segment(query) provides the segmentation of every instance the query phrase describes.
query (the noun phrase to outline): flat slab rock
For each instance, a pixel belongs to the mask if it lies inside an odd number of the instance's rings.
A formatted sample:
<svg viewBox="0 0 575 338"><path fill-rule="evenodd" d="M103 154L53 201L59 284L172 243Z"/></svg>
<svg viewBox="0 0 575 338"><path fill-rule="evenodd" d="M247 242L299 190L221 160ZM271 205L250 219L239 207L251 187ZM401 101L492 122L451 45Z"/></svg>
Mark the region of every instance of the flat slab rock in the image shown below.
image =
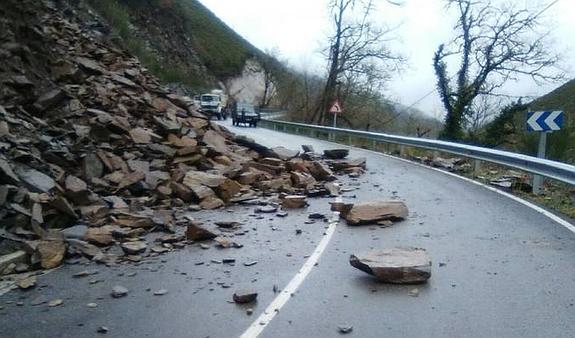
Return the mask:
<svg viewBox="0 0 575 338"><path fill-rule="evenodd" d="M371 202L352 204L351 209L348 205L346 209L342 211L342 215L346 220L349 225L375 224L381 221L400 221L405 219L408 215L408 210L405 204L400 201L377 201Z"/></svg>
<svg viewBox="0 0 575 338"><path fill-rule="evenodd" d="M354 267L376 277L380 282L399 284L413 284L426 282L431 276L431 268L432 262L425 249L417 248L407 247L405 248L396 248L380 250L375 250L350 256L350 264Z"/></svg>

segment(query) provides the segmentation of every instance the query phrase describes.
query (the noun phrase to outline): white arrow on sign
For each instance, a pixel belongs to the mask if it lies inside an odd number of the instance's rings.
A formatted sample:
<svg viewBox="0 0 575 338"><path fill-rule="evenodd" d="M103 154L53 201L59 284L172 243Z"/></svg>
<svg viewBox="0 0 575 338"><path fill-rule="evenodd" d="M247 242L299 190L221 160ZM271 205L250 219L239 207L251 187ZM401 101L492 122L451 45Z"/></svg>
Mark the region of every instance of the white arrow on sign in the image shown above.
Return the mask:
<svg viewBox="0 0 575 338"><path fill-rule="evenodd" d="M538 112L534 112L531 117L527 120L527 124L531 127L533 131L542 131L543 129L537 122L537 121L545 112L540 111ZM556 118L556 115L552 114L554 120L555 116ZM546 120L547 123L547 121L551 116ZM556 125L554 122L552 123Z"/></svg>
<svg viewBox="0 0 575 338"><path fill-rule="evenodd" d="M555 119L563 112L560 111L553 111L545 120L545 122L549 127L552 130L560 130L561 128L555 123Z"/></svg>

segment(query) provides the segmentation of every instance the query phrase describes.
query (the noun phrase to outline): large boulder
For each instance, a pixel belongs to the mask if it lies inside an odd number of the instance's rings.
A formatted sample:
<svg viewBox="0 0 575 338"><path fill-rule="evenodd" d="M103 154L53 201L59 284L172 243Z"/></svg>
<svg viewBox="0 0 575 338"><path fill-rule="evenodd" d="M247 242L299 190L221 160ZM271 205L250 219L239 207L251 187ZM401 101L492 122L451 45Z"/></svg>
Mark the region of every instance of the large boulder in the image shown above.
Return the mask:
<svg viewBox="0 0 575 338"><path fill-rule="evenodd" d="M399 221L405 219L408 215L408 210L405 204L400 201L375 201L373 202L369 202L354 204L350 207L346 206L343 210L339 210L349 225L353 225L374 224L383 221Z"/></svg>
<svg viewBox="0 0 575 338"><path fill-rule="evenodd" d="M431 276L431 260L424 249L416 248L391 248L393 249L375 250L350 256L350 264L354 267L376 277L381 282L400 284L404 284L425 283Z"/></svg>

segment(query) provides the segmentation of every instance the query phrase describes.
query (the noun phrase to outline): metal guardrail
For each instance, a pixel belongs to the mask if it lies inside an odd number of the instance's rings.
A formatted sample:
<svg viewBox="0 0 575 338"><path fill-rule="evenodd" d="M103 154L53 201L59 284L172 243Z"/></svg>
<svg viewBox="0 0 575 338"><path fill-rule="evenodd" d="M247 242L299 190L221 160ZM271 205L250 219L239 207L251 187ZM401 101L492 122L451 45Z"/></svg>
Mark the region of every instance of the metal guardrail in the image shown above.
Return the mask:
<svg viewBox="0 0 575 338"><path fill-rule="evenodd" d="M328 133L328 135L340 135L353 136L373 141L427 149L449 153L483 161L495 163L511 167L535 174L558 180L575 186L575 166L559 162L516 153L505 151L457 143L428 139L399 136L387 134L354 130L312 125L267 119L263 119L260 123L262 126L269 125L270 129L286 131L287 127L297 129L309 130L312 137L317 133Z"/></svg>

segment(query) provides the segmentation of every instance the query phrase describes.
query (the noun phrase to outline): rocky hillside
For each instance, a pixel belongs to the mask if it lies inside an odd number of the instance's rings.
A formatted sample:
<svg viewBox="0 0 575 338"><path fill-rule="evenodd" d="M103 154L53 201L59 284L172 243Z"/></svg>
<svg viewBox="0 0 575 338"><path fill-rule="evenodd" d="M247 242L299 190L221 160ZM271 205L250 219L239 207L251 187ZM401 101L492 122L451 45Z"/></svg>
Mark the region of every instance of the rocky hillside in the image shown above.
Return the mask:
<svg viewBox="0 0 575 338"><path fill-rule="evenodd" d="M196 0L83 0L81 1L60 1L61 8L69 10L82 17L84 22L101 28L100 33L135 54L152 73L167 83L182 84L193 92L199 92L214 88L226 89L230 86L234 87L229 94L241 96L243 91L250 93L263 91L264 80L260 74L259 60L266 58L264 54L236 33L200 3ZM252 93L245 98L254 101ZM258 81L253 82L254 74Z"/></svg>
<svg viewBox="0 0 575 338"><path fill-rule="evenodd" d="M0 3L0 240L0 274L26 271L35 268L54 268L67 257L84 257L109 264L121 261L138 261L149 255L155 255L182 247L194 240L217 237L217 233L205 230L190 217L189 211L220 208L233 203L254 202L259 205L269 205L269 197L287 207L303 207L307 195L318 196L337 193L337 186L326 182L336 179L329 167L357 175L362 172L365 161L323 161L311 152L301 156L284 148L269 149L244 138L237 138L198 112L189 99L164 90L159 80L148 72L133 55L107 43L99 25L90 26L72 12L63 12L53 2L32 0L5 0ZM152 247L144 235L153 231L167 232ZM225 236L217 241L223 246L233 245ZM285 193L299 196L286 197Z"/></svg>

